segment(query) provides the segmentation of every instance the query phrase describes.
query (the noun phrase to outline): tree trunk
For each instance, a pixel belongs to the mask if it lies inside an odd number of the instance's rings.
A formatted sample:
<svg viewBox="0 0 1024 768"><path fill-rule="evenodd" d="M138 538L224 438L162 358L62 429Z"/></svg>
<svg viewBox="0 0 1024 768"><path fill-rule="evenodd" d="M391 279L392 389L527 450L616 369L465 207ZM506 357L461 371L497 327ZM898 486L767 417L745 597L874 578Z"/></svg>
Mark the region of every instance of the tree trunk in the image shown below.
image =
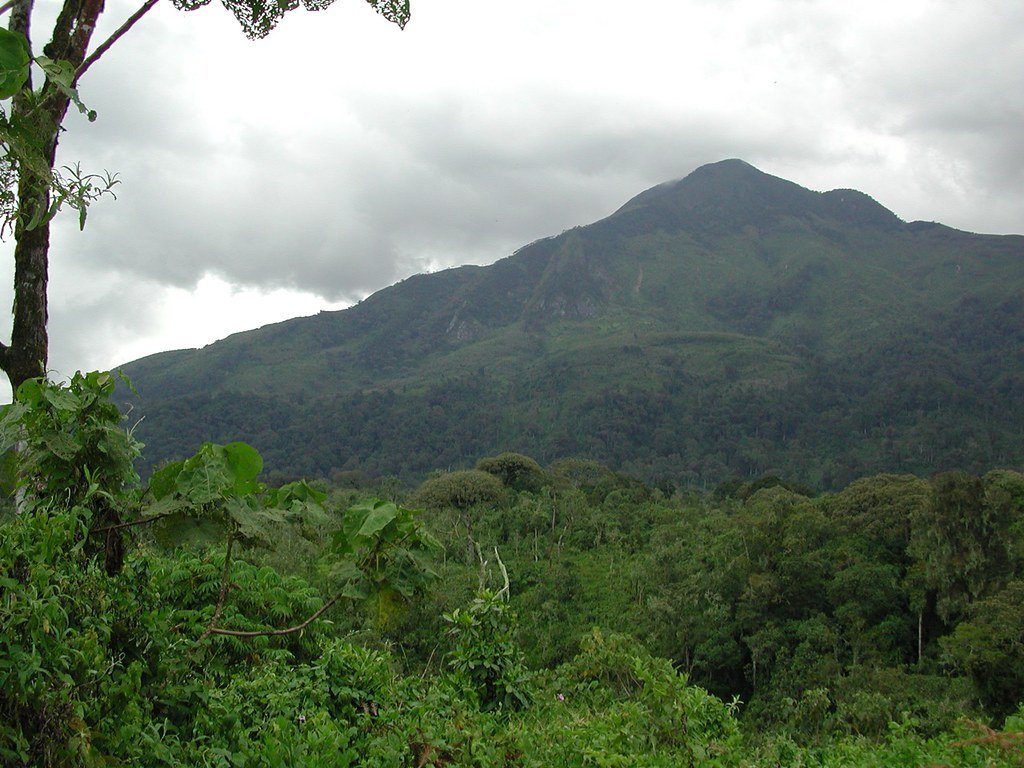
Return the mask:
<svg viewBox="0 0 1024 768"><path fill-rule="evenodd" d="M7 375L14 390L27 379L45 375L48 356L47 308L48 262L50 227L48 219L30 230L25 226L36 212L45 213L51 204L47 183L22 167L18 184L18 201L19 219L15 227L15 265L13 322L10 346L0 345L0 367ZM65 0L54 24L52 39L43 51L52 59L66 61L76 68L82 65L98 18L103 10L103 0ZM70 103L70 97L47 80L43 86L40 101L35 108L42 112L29 120L43 135L37 136L38 146L50 169L55 165L59 133ZM18 0L12 8L9 28L24 35L31 45L30 24L33 0ZM11 120L29 122L28 114L33 108L24 93L32 89L31 77L12 103Z"/></svg>
<svg viewBox="0 0 1024 768"><path fill-rule="evenodd" d="M919 610L918 613L918 628L917 651L917 661L919 667L922 663L923 629L923 611Z"/></svg>
<svg viewBox="0 0 1024 768"><path fill-rule="evenodd" d="M3 369L7 374L14 391L27 379L45 375L48 355L48 341L47 322L48 318L47 299L49 237L49 223L43 224L31 230L26 230L19 222L16 233L15 262L15 295L11 344L3 358ZM41 200L37 195L36 200L47 205L49 196L44 193ZM23 200L26 195L19 195Z"/></svg>

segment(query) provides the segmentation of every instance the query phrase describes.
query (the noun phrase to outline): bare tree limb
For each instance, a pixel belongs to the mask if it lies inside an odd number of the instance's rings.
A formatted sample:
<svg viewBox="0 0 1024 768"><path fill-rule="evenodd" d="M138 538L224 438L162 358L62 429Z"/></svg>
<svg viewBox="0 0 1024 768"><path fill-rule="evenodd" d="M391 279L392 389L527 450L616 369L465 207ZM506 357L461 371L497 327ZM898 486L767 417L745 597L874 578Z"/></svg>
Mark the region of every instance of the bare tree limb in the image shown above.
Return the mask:
<svg viewBox="0 0 1024 768"><path fill-rule="evenodd" d="M509 600L510 592L510 583L506 567L501 559L497 547L494 547L494 551L496 559L503 577L504 582L503 586L494 597L501 598L503 595L506 602Z"/></svg>
<svg viewBox="0 0 1024 768"><path fill-rule="evenodd" d="M76 85L81 76L90 68L93 63L103 56L110 47L128 31L155 5L158 0L148 0L123 23L115 32L96 48L96 50L85 59L76 71L72 82L72 86Z"/></svg>

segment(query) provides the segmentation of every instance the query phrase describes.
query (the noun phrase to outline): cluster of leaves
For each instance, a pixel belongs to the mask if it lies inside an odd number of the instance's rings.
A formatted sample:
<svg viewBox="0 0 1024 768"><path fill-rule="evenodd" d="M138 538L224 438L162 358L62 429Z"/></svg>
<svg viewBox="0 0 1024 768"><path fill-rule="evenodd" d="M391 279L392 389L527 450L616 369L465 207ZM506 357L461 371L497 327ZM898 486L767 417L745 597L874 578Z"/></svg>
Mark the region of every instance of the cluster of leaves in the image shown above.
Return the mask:
<svg viewBox="0 0 1024 768"><path fill-rule="evenodd" d="M0 420L0 445L6 448L21 444L20 450L7 454L10 477L16 485L23 505L58 505L66 508L83 504L98 493L110 500L124 496L125 492L139 480L132 466L142 447L121 425L121 414L109 398L114 391L117 378L108 373L91 372L87 374L76 373L66 386L58 386L44 380L28 380L18 388L13 403L6 407Z"/></svg>
<svg viewBox="0 0 1024 768"><path fill-rule="evenodd" d="M442 473L426 481L419 489L414 497L416 502L427 508L467 508L482 504L495 504L504 496L504 488L501 480L487 471L476 469Z"/></svg>
<svg viewBox="0 0 1024 768"><path fill-rule="evenodd" d="M260 39L269 34L286 13L300 7L300 0L287 0L283 2L267 2L263 0L224 0L224 6L235 16L247 37L251 39ZM409 0L366 0L383 18L403 28L409 21L411 16ZM179 10L191 11L209 4L210 0L174 0L175 5ZM302 0L301 5L311 11L321 10L329 6L334 0Z"/></svg>
<svg viewBox="0 0 1024 768"><path fill-rule="evenodd" d="M467 607L444 614L443 618L450 626L448 633L453 640L447 664L468 690L475 692L482 708L520 709L527 705L529 697L529 677L516 635L517 627L515 614L508 608L506 593L496 593L484 590Z"/></svg>
<svg viewBox="0 0 1024 768"><path fill-rule="evenodd" d="M58 130L44 102L49 92L25 90L33 62L47 75L47 86L65 94L91 122L96 119L96 113L85 106L75 87L76 69L70 62L52 59L43 55L33 57L27 40L21 33L0 28L0 101L17 96L24 107L18 110L0 110L0 203L1 233L18 222L29 231L50 220L66 205L78 212L80 228L84 228L89 204L106 195L112 195L118 180L110 174L85 174L77 164L56 171L47 155L47 145ZM25 210L20 207L16 190L19 174L51 191L48 205Z"/></svg>
<svg viewBox="0 0 1024 768"><path fill-rule="evenodd" d="M373 608L375 624L382 627L393 624L412 598L423 593L437 575L432 566L432 556L441 546L416 518L414 511L389 502L374 499L350 507L333 537L330 553L335 559L328 571L330 577L342 585L340 594L347 598L358 600Z"/></svg>

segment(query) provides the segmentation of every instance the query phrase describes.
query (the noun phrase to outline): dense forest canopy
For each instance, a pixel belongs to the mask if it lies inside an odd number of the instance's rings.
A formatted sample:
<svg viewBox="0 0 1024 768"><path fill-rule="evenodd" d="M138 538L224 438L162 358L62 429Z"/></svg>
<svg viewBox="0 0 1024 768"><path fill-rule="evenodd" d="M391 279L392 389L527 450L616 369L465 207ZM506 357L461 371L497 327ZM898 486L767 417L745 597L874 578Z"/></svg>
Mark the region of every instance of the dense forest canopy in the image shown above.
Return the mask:
<svg viewBox="0 0 1024 768"><path fill-rule="evenodd" d="M0 765L307 765L528 766L1017 765L1024 749L1022 617L1024 573L1024 475L1011 470L867 476L826 495L775 477L723 484L713 494L654 487L589 460L562 460L546 466L525 455L507 452L479 459L473 470L438 471L415 489L352 472L338 484L295 482L272 488L260 482L261 456L245 443L206 444L190 458L165 465L141 489L132 466L140 448L109 401L115 379L94 372L62 386L30 379L0 420L5 445L25 441L5 466L11 494L0 525Z"/></svg>

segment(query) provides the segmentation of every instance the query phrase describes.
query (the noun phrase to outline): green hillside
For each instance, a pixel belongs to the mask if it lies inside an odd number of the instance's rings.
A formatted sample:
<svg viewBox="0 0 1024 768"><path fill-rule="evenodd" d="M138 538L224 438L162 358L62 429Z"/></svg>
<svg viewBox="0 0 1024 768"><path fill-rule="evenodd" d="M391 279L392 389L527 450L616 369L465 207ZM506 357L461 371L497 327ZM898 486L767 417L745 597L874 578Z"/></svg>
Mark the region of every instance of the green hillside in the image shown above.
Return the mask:
<svg viewBox="0 0 1024 768"><path fill-rule="evenodd" d="M839 487L862 475L884 471L929 473L953 467L977 472L1024 461L1019 428L1024 412L1024 237L976 235L922 222L906 223L857 190L811 191L730 159L644 192L602 221L533 243L488 267L462 267L403 280L349 309L296 319L230 337L205 348L155 355L123 366L141 393L139 434L154 462L191 454L201 441L247 440L262 452L270 469L285 475L327 475L343 469L414 478L437 467L468 466L478 457L510 448L550 461L563 456L587 456L653 480L693 485L774 472L822 487Z"/></svg>

